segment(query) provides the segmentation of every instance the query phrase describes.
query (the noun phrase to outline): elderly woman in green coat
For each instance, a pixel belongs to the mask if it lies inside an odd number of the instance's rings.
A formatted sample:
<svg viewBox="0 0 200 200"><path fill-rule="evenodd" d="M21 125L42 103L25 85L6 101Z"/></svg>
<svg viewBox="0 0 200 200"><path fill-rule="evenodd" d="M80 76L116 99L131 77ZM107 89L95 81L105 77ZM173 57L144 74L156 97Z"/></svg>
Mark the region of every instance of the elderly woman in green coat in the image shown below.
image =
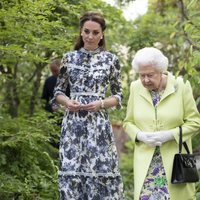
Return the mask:
<svg viewBox="0 0 200 200"><path fill-rule="evenodd" d="M184 82L182 78L177 78L167 71L168 64L168 60L159 49L151 47L147 47L138 51L135 56L132 63L134 71L138 73L139 79L131 83L130 90L130 94L127 107L127 113L124 122L124 128L135 144L134 149L134 200L191 200L195 200L195 183L179 184L173 185L171 182L172 168L174 155L178 153L179 131L179 126L182 126L183 134L183 139L188 145L191 152L192 148L191 140L193 136L199 132L200 126L200 116L197 109L189 81Z"/></svg>

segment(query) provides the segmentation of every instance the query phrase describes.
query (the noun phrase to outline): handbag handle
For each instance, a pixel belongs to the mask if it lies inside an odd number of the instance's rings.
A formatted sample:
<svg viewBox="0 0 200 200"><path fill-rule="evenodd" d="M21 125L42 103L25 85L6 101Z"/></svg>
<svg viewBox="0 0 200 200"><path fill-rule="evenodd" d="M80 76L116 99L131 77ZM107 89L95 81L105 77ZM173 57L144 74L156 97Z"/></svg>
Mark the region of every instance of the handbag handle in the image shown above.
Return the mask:
<svg viewBox="0 0 200 200"><path fill-rule="evenodd" d="M187 154L190 154L190 152L186 142L184 142L182 143L182 128L183 127L179 126L179 135L180 133L179 138L179 154L183 153L182 152L182 145L183 145L185 149L187 152Z"/></svg>

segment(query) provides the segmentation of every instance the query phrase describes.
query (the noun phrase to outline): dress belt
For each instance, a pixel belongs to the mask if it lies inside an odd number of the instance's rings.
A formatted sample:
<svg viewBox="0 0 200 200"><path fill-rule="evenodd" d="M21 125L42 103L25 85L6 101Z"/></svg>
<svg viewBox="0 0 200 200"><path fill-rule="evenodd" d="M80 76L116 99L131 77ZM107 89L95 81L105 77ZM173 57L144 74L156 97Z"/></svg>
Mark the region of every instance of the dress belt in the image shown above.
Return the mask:
<svg viewBox="0 0 200 200"><path fill-rule="evenodd" d="M91 96L104 97L104 95L102 94L97 93L93 92L72 92L71 91L70 96Z"/></svg>

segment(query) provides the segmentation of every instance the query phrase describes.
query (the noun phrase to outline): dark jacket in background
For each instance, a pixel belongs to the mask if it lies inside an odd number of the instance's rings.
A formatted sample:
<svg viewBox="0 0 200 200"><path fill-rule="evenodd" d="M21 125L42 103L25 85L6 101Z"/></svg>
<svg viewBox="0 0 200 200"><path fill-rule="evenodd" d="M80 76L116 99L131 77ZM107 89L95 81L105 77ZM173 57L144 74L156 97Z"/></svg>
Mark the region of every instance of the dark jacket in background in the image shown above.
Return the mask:
<svg viewBox="0 0 200 200"><path fill-rule="evenodd" d="M52 107L50 103L50 101L53 97L53 91L56 84L57 78L57 76L51 75L53 76L49 76L45 81L43 88L42 96L41 98L47 101L45 101L45 105L44 107L46 111L53 112ZM70 90L68 86L65 93L69 98L70 94Z"/></svg>

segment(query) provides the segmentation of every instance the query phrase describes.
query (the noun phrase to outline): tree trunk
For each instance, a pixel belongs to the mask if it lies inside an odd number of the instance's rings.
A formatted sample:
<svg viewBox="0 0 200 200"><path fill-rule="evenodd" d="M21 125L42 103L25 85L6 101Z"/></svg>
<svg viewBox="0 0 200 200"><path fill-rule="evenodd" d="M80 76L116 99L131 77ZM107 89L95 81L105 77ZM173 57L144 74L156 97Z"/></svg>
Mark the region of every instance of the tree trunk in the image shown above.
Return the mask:
<svg viewBox="0 0 200 200"><path fill-rule="evenodd" d="M9 66L8 69L9 70L5 73L9 76L8 77L6 84L6 93L5 100L8 104L8 112L13 118L18 116L18 110L20 102L19 98L18 89L17 79L18 63L16 63L14 67L14 70L12 74L12 70Z"/></svg>
<svg viewBox="0 0 200 200"><path fill-rule="evenodd" d="M164 12L165 10L165 0L157 0L156 7L156 11L162 16L166 15L165 14Z"/></svg>
<svg viewBox="0 0 200 200"><path fill-rule="evenodd" d="M45 64L39 63L40 64L36 64L36 78L33 84L33 88L32 93L30 100L29 111L29 115L31 116L33 115L35 110L35 106L39 97L38 94L39 89L41 80L42 72L43 68L46 66L46 62Z"/></svg>

